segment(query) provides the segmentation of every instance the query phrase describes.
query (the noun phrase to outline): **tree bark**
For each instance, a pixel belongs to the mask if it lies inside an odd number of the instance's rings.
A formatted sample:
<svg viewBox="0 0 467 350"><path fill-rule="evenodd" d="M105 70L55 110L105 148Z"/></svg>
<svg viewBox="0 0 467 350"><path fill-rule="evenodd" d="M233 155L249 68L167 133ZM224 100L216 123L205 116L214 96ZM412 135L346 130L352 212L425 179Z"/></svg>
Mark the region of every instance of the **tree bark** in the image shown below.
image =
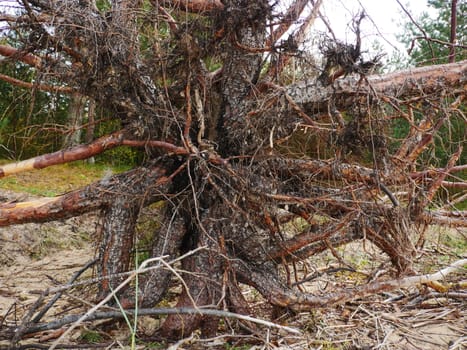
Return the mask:
<svg viewBox="0 0 467 350"><path fill-rule="evenodd" d="M99 286L99 299L103 298L118 286L124 279L124 277L114 277L118 274L129 270L132 256L136 253L133 251L135 236L135 227L139 212L144 200L141 198L134 198L122 193L116 197L108 207L103 210L101 214L103 222L100 229L101 233L99 239L100 245L98 257L98 275L106 277Z"/></svg>

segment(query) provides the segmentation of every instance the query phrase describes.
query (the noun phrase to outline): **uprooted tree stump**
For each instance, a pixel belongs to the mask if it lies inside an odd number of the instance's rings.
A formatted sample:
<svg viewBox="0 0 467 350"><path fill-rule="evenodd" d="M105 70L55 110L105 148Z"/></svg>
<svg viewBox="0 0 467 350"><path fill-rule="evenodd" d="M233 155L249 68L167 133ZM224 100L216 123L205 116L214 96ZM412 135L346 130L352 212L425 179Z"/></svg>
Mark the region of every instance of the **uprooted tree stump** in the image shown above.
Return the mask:
<svg viewBox="0 0 467 350"><path fill-rule="evenodd" d="M368 75L359 68L359 52L350 55L342 76L313 76L285 87L276 83L289 58L296 54L307 27L315 20L321 1L316 1L313 8L287 42L279 38L298 21L308 1L295 1L286 14L276 14L268 1L170 1L145 3L138 1L111 1L108 8L98 10L91 1L23 1L22 14L6 15L13 32L17 27L29 34L16 37L16 47L1 45L0 52L6 59L33 67L39 80L30 85L12 77L2 77L11 84L60 93L77 93L106 110L109 117L120 122L121 128L90 143L1 167L1 176L87 158L122 145L143 148L147 157L139 167L63 195L31 202L1 204L0 225L50 221L100 209L101 217L97 276L101 278L97 299L103 299L126 278L120 274L131 269L135 225L142 207L164 200L160 222L154 233L150 256L171 259L201 247L181 261L184 285L176 307L209 307L249 314L249 305L241 293L240 283L255 288L272 305L301 311L348 301L354 296L378 292L378 288L338 292L332 295L316 296L304 293L286 283L277 266L308 259L325 250L366 238L385 253L400 275L414 274L412 260L423 237L423 226L431 224L466 226L464 213L432 209L433 201L440 188L459 187L465 191L465 183L451 181L450 175L466 168L457 164L463 147L455 145L447 163L433 168L425 156L440 128L454 118L462 118L459 107L465 97L466 62L420 68L384 75ZM201 314L171 314L161 328L165 337L178 338L200 328L207 337L216 333L219 317ZM168 268L151 269L140 277L139 307L152 307L165 297L174 275ZM390 136L391 123L398 118L407 124L407 134L396 140ZM287 231L287 224L299 221L303 230L291 236ZM121 288L119 297L132 301L131 288ZM267 31L272 22L281 23L272 33ZM311 134L314 144L303 145Z"/></svg>

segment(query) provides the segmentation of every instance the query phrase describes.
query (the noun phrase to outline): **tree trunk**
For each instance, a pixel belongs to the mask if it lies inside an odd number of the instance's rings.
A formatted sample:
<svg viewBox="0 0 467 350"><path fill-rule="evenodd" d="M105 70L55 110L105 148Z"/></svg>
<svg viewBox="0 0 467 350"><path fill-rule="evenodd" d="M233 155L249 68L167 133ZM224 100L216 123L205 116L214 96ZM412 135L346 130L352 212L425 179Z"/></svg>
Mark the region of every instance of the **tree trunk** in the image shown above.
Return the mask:
<svg viewBox="0 0 467 350"><path fill-rule="evenodd" d="M95 140L94 139L95 126L96 118L96 105L95 101L91 99L89 102L88 107L88 111L87 116L88 114L87 122L88 124L86 130L86 134L85 139L86 143L90 143ZM90 157L86 160L89 164L93 164L95 163L95 159L94 157Z"/></svg>
<svg viewBox="0 0 467 350"><path fill-rule="evenodd" d="M131 260L135 253L133 249L135 237L135 227L142 201L122 194L117 196L113 202L106 208L102 212L103 221L100 228L101 233L99 239L100 245L98 257L98 275L104 277L108 277L101 282L98 299L103 298L120 284L126 277L113 277L119 273L129 271Z"/></svg>

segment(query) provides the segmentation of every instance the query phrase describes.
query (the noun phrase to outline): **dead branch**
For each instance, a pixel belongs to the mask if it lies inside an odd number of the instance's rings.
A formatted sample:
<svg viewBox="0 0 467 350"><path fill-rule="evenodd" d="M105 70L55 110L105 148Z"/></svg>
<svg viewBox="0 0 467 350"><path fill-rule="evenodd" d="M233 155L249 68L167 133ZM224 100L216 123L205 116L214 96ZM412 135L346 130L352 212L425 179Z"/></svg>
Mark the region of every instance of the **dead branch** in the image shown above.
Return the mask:
<svg viewBox="0 0 467 350"><path fill-rule="evenodd" d="M174 0L165 0L161 2L166 6L179 9L186 11L197 13L203 13L212 11L217 10L221 10L225 7L220 0L190 0L186 1Z"/></svg>
<svg viewBox="0 0 467 350"><path fill-rule="evenodd" d="M422 171L414 172L408 175L413 179L418 179L435 175L442 172L446 170L447 169L441 168L436 168L434 169L429 169ZM450 174L465 171L467 168L467 164L464 164L460 165L451 167L453 168L448 169Z"/></svg>
<svg viewBox="0 0 467 350"><path fill-rule="evenodd" d="M313 9L309 15L305 19L298 30L291 39L295 45L302 43L309 27L313 24L317 17L323 0L317 0L313 7ZM286 66L290 60L291 56L289 55L280 55L276 64L272 65L268 71L265 80L271 80L278 76L283 70ZM286 28L278 28L278 33L272 34L271 39L272 41L275 36L280 34L281 30ZM294 10L292 6L289 10Z"/></svg>
<svg viewBox="0 0 467 350"><path fill-rule="evenodd" d="M267 256L271 259L278 259L282 257L286 257L293 256L304 247L317 242L321 242L329 239L330 237L339 235L344 227L348 228L351 226L350 221L352 214L349 214L338 222L337 224L323 225L318 228L308 228L303 232L296 235L292 238L279 244L279 246L268 252Z"/></svg>
<svg viewBox="0 0 467 350"><path fill-rule="evenodd" d="M167 142L151 140L146 141L130 140L124 139L124 131L119 131L109 135L104 136L87 145L81 145L68 150L63 150L48 154L43 155L15 163L8 164L0 167L0 178L18 173L36 169L40 169L54 165L63 164L79 160L87 159L103 152L119 146L144 147L155 147L164 149L174 154L185 155L190 154L185 148L179 147Z"/></svg>
<svg viewBox="0 0 467 350"><path fill-rule="evenodd" d="M446 188L463 189L467 189L467 182L458 182L446 181L442 181L441 186Z"/></svg>
<svg viewBox="0 0 467 350"><path fill-rule="evenodd" d="M42 293L35 303L31 306L25 316L22 318L20 326L15 330L15 334L12 338L12 343L18 342L27 330L28 325L38 323L60 297L64 293L61 291L56 294L33 318L33 316L36 311L41 305L47 293ZM96 263L97 259L95 259L90 261L73 275L69 282L65 285L69 288L72 284L79 276Z"/></svg>
<svg viewBox="0 0 467 350"><path fill-rule="evenodd" d="M467 227L467 211L452 211L440 210L438 211L424 211L421 216L423 220L427 223L436 225L441 225L451 227Z"/></svg>
<svg viewBox="0 0 467 350"><path fill-rule="evenodd" d="M4 81L13 85L29 89L35 89L48 92L59 92L63 93L70 94L74 92L74 89L69 87L61 86L56 86L41 84L26 82L9 76L4 74L0 74L0 79Z"/></svg>
<svg viewBox="0 0 467 350"><path fill-rule="evenodd" d="M465 270L467 263L467 259L463 259L457 261L436 273L423 275L412 276L400 279L385 281L381 281L356 287L351 289L342 290L322 296L315 296L298 292L280 287L274 277L258 270L248 269L236 263L237 270L241 275L242 280L254 286L270 301L274 304L290 308L297 311L309 310L318 307L328 307L332 305L340 304L374 294L403 288L407 288L434 281L438 281L443 279L450 274Z"/></svg>
<svg viewBox="0 0 467 350"><path fill-rule="evenodd" d="M106 9L98 10L92 1L67 1L22 0L29 20L9 28L18 31L18 49L0 45L0 55L39 69L50 85L72 87L95 102L123 130L85 145L0 167L1 176L87 158L118 146L145 147L145 165L57 197L22 203L9 202L0 205L0 226L29 222L44 222L101 209L99 261L97 271L100 303L79 318L63 335L64 336L117 294L124 297L126 305L135 300L143 307L154 305L167 295L173 273L182 289L176 305L196 308L198 313L170 314L160 331L164 337L180 337L199 328L205 337L216 334L219 314L203 315L198 310L215 305L233 311L249 312L248 304L241 294L239 282L255 287L271 305L299 310L324 307L407 285L407 280L382 281L324 295L311 295L289 288L292 266L298 280L300 272L291 264L328 249L335 254L334 247L365 238L386 254L399 273L414 271L411 264L417 247L412 241L423 238L417 227L436 222L465 225L465 212L433 211L429 202L442 185L461 182L450 174L465 168L454 165L461 152L452 155L444 169L425 170L425 152L452 115L465 119L460 105L465 97L466 62L412 69L383 76L367 76L368 71L355 69L341 64L343 76L328 86L312 79L286 87L276 85L286 61L317 16L322 1L317 1L289 42L277 43L303 12L306 1L293 0L281 25L273 22L274 8L270 1L218 0L169 1L111 1ZM128 285L136 272L128 274L140 208L156 200L164 200L162 218L151 233L151 257L176 257L188 252L196 252L180 262L183 272L179 273L159 260L161 269L143 276L136 300ZM392 121L400 118L410 129L405 140L393 139L388 132ZM52 20L53 36L38 19L44 11ZM277 55L277 66L265 61L264 51ZM347 47L359 54L360 40ZM284 263L286 277L277 268L277 263ZM456 197L461 200L465 194L450 195L447 202ZM29 87L25 82L8 81ZM417 125L420 113L425 119ZM292 224L293 232L284 232Z"/></svg>
<svg viewBox="0 0 467 350"><path fill-rule="evenodd" d="M435 195L436 192L442 184L444 180L449 173L449 169L453 167L459 158L462 152L463 147L461 146L451 157L449 160L445 170L438 175L436 179L432 182L430 186L427 190L424 199L426 202L424 206L426 206L426 204L432 200Z"/></svg>
<svg viewBox="0 0 467 350"><path fill-rule="evenodd" d="M277 28L273 31L269 37L266 42L266 46L269 47L275 44L280 38L296 21L300 16L305 7L308 3L308 0L295 0L289 7L286 12L286 13L281 16L281 22Z"/></svg>
<svg viewBox="0 0 467 350"><path fill-rule="evenodd" d="M176 307L172 308L146 308L138 309L137 316L176 315L187 314L192 315L201 314L199 315L217 316L223 318L231 318L251 322L270 328L280 329L290 333L301 334L301 331L295 328L281 325L254 317L226 311L214 309L202 308ZM84 318L82 314L69 315L57 320L47 323L32 325L26 328L24 334L30 334L55 329L74 323L81 318L85 321L89 322L90 321L106 319L119 319L125 316L119 311L106 311L104 312L96 312ZM134 316L135 312L134 309L127 309L124 313L128 316ZM2 336L6 336L10 334L11 330L2 330Z"/></svg>
<svg viewBox="0 0 467 350"><path fill-rule="evenodd" d="M430 38L429 37L424 29L417 23L412 16L408 11L402 4L399 0L396 0L397 2L405 13L409 18L414 25L422 32L424 38L426 39ZM435 56L433 48L430 42L428 40L428 42L432 56L433 59ZM412 41L412 46L409 50L409 55L413 47L413 43Z"/></svg>
<svg viewBox="0 0 467 350"><path fill-rule="evenodd" d="M11 59L20 61L32 66L36 68L41 68L42 64L42 59L37 56L33 54L26 52L24 52L18 49L5 45L0 45L0 55L11 58Z"/></svg>

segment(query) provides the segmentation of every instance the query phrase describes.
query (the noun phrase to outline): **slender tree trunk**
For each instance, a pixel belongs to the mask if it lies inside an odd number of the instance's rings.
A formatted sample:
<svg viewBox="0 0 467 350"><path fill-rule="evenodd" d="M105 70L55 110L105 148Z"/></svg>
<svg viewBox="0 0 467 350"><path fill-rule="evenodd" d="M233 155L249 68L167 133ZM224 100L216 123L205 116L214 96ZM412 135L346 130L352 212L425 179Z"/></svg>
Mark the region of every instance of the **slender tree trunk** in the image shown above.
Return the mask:
<svg viewBox="0 0 467 350"><path fill-rule="evenodd" d="M449 52L449 60L450 64L455 62L456 50L455 43L456 45L456 40L457 18L457 0L452 0L451 5L451 19L450 23L451 27L450 34L450 44L451 44Z"/></svg>
<svg viewBox="0 0 467 350"><path fill-rule="evenodd" d="M87 115L88 117L87 119L88 125L86 129L86 143L90 143L94 140L95 122L96 104L94 100L90 98L88 105L88 111ZM95 157L91 157L87 160L89 164L94 164L95 162Z"/></svg>
<svg viewBox="0 0 467 350"><path fill-rule="evenodd" d="M81 144L82 128L84 116L86 98L76 93L71 95L71 98L69 108L69 114L67 126L69 130L65 137L63 144L63 148L70 148Z"/></svg>

